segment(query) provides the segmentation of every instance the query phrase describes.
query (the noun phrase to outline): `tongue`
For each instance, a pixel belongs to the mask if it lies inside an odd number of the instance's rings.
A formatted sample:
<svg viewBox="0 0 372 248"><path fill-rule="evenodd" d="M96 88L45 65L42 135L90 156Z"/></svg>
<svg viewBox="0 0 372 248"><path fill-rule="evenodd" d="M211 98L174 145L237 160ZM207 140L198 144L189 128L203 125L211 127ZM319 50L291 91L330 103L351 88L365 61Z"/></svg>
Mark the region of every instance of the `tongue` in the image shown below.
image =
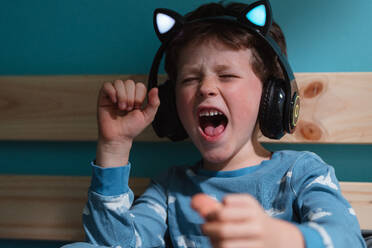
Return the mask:
<svg viewBox="0 0 372 248"><path fill-rule="evenodd" d="M212 126L214 125L208 125L206 128L205 126L204 132L209 136L217 136L223 132L224 131L224 127L222 124L216 127Z"/></svg>

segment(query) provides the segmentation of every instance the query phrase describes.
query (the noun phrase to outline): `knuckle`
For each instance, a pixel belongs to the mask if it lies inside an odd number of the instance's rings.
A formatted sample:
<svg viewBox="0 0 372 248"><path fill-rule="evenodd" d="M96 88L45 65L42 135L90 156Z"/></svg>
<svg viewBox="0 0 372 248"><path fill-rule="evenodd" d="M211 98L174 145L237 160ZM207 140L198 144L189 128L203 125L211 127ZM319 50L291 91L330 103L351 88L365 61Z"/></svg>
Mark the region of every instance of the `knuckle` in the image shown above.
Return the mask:
<svg viewBox="0 0 372 248"><path fill-rule="evenodd" d="M139 82L135 85L140 88L145 88L146 90L146 87L144 83L140 82Z"/></svg>
<svg viewBox="0 0 372 248"><path fill-rule="evenodd" d="M101 89L106 90L108 90L112 88L112 83L110 82L104 82L101 88Z"/></svg>
<svg viewBox="0 0 372 248"><path fill-rule="evenodd" d="M114 83L116 85L122 84L124 82L121 80L115 80Z"/></svg>
<svg viewBox="0 0 372 248"><path fill-rule="evenodd" d="M129 79L125 81L124 84L127 85L132 85L130 86L135 85L135 82L133 80Z"/></svg>
<svg viewBox="0 0 372 248"><path fill-rule="evenodd" d="M142 87L137 88L136 91L137 89L137 94L142 98L144 98L146 95L147 89L146 88L142 86Z"/></svg>
<svg viewBox="0 0 372 248"><path fill-rule="evenodd" d="M140 99L142 101L145 99L146 95L146 89L137 89L136 92L136 98Z"/></svg>
<svg viewBox="0 0 372 248"><path fill-rule="evenodd" d="M122 90L117 90L117 96L120 101L126 101L127 99L127 97L124 91Z"/></svg>

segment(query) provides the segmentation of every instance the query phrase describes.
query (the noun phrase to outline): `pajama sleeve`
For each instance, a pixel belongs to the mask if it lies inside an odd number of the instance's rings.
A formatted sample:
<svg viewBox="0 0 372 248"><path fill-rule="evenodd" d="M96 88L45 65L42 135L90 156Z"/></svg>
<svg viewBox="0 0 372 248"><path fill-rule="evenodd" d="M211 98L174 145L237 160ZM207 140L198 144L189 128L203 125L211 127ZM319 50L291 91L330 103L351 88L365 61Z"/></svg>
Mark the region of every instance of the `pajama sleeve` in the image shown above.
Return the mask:
<svg viewBox="0 0 372 248"><path fill-rule="evenodd" d="M360 227L354 211L348 202L342 195L333 167L325 164L316 154L308 152L293 165L291 183L292 189L296 195L296 199L293 206L300 219L298 227L303 234L307 248L323 247L328 248L358 248L366 247L365 243L361 235Z"/></svg>
<svg viewBox="0 0 372 248"><path fill-rule="evenodd" d="M83 212L83 223L87 241L94 245L114 247L165 247L166 245L164 238L167 232L167 212L166 195L164 187L159 182L152 181L144 194L133 203L134 197L132 190L129 188L128 183L130 168L131 164L116 168L103 168L96 166L92 163L93 172L91 186L88 193L88 200Z"/></svg>

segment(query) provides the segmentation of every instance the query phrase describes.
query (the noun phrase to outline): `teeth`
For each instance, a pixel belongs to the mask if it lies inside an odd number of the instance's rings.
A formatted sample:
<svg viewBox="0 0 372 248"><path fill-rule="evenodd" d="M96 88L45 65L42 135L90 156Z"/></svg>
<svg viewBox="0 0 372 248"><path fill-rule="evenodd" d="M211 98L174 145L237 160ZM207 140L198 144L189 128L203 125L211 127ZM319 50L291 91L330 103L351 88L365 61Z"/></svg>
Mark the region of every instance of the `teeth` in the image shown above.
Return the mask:
<svg viewBox="0 0 372 248"><path fill-rule="evenodd" d="M212 116L219 115L223 115L223 113L219 111L213 110L204 110L199 113L200 118L202 116Z"/></svg>

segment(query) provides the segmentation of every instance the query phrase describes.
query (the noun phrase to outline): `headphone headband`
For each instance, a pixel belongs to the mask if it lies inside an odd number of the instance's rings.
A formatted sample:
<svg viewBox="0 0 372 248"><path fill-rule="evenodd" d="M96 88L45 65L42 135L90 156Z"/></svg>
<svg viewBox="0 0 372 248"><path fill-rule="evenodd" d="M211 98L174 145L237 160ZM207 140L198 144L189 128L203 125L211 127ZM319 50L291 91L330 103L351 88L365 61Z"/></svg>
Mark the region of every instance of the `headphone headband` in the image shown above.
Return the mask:
<svg viewBox="0 0 372 248"><path fill-rule="evenodd" d="M266 0L260 0L248 6L238 15L231 13L228 15L208 17L195 19L187 22L184 17L172 10L161 8L156 9L154 12L154 28L157 35L162 44L156 55L149 75L159 71L158 70L162 56L167 45L177 33L179 33L183 26L188 23L205 22L221 22L230 23L234 25L237 25L254 33L270 46L279 59L279 62L282 66L285 78L290 82L294 79L293 72L285 56L278 45L269 34L269 30L272 24L272 14L270 2ZM157 86L157 81L149 80L151 84L150 88Z"/></svg>

